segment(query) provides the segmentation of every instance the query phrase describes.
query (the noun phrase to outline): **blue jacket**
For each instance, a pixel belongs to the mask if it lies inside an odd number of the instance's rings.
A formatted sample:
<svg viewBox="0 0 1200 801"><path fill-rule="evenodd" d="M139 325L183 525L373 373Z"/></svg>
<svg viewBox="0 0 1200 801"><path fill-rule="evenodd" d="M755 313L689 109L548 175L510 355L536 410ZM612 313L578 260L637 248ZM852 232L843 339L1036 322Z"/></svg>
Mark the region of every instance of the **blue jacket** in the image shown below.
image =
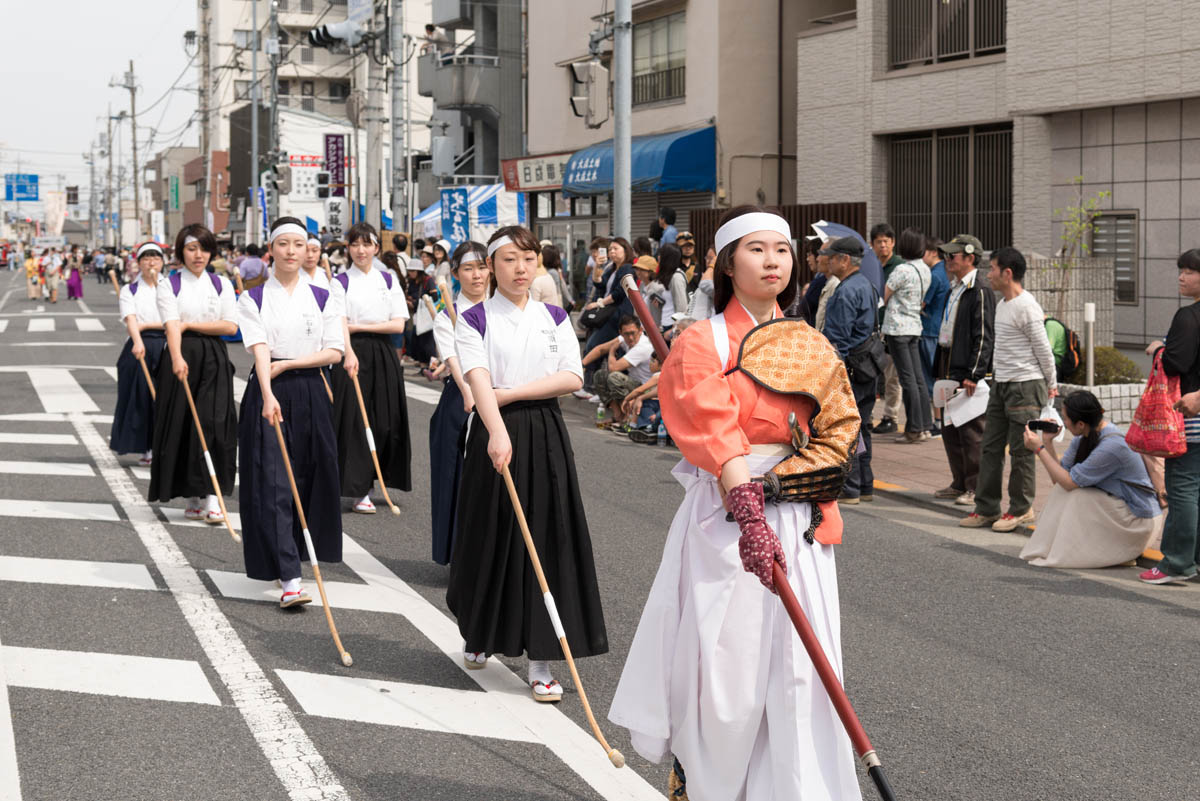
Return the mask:
<svg viewBox="0 0 1200 801"><path fill-rule="evenodd" d="M827 302L825 322L823 332L844 360L855 347L866 341L875 328L878 296L870 281L860 271L856 271L838 285Z"/></svg>
<svg viewBox="0 0 1200 801"><path fill-rule="evenodd" d="M921 316L923 326L922 337L937 337L944 314L949 292L949 283L945 268L944 261L939 261L931 270L931 283L924 297L924 304Z"/></svg>

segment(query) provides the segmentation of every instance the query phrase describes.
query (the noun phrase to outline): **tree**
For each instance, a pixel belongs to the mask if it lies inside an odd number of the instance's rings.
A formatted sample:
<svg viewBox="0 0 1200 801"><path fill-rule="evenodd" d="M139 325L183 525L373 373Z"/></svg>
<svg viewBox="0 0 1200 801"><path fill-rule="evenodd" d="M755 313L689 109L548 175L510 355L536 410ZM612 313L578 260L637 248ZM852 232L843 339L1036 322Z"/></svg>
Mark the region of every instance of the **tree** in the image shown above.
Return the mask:
<svg viewBox="0 0 1200 801"><path fill-rule="evenodd" d="M1050 266L1056 278L1053 282L1056 286L1057 300L1056 316L1061 319L1066 315L1066 296L1071 270L1076 264L1079 257L1090 254L1090 235L1094 228L1094 220L1103 213L1100 205L1111 195L1111 191L1103 190L1084 200L1082 187L1083 176L1076 176L1072 182L1076 189L1076 204L1053 210L1054 217L1061 219L1063 227L1061 236L1062 246Z"/></svg>

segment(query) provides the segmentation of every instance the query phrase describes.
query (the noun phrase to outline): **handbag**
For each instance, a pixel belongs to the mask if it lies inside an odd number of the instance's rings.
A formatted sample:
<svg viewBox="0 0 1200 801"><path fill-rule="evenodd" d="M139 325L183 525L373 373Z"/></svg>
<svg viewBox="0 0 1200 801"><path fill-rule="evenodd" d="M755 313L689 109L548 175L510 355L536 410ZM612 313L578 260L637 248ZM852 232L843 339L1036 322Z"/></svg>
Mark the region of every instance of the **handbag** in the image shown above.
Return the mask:
<svg viewBox="0 0 1200 801"><path fill-rule="evenodd" d="M602 327L617 312L617 307L614 303L606 306L598 306L586 309L582 313L579 318L579 324L586 329L596 329Z"/></svg>
<svg viewBox="0 0 1200 801"><path fill-rule="evenodd" d="M846 366L852 381L859 383L874 380L883 375L886 365L886 345L880 330L879 315L875 315L874 327L866 340L850 350L845 360ZM872 285L873 296L878 307L878 294Z"/></svg>
<svg viewBox="0 0 1200 801"><path fill-rule="evenodd" d="M1167 375L1162 365L1162 347L1156 351L1148 380L1125 438L1127 443L1132 450L1145 455L1172 458L1184 455L1187 451L1187 444L1185 439L1183 414L1175 409L1174 404L1181 398L1179 377Z"/></svg>

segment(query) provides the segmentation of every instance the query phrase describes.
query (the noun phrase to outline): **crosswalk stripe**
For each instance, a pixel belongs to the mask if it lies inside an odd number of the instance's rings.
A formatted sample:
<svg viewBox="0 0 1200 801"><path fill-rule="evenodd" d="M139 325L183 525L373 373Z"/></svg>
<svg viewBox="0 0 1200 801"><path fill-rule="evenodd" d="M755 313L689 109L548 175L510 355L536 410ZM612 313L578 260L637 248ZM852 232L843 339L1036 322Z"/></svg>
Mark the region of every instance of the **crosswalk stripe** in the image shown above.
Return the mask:
<svg viewBox="0 0 1200 801"><path fill-rule="evenodd" d="M129 698L192 703L219 706L221 702L196 661L91 652L4 646L1 651L9 685L35 689L77 692Z"/></svg>
<svg viewBox="0 0 1200 801"><path fill-rule="evenodd" d="M233 382L233 391L235 400L239 401L243 398L247 384L246 380L240 378L234 375Z"/></svg>
<svg viewBox="0 0 1200 801"><path fill-rule="evenodd" d="M91 477L96 475L89 463L70 463L27 461L10 461L0 460L0 473L11 474L68 476L73 477Z"/></svg>
<svg viewBox="0 0 1200 801"><path fill-rule="evenodd" d="M19 770L16 753L16 747L8 695L8 677L4 660L0 657L0 799L7 801L21 801L21 792ZM0 642L0 655L5 648Z"/></svg>
<svg viewBox="0 0 1200 801"><path fill-rule="evenodd" d="M62 413L55 413L38 412L34 413L23 413L0 415L0 421L23 422L63 422L67 420L67 416ZM95 414L90 414L85 416L88 422L96 423L111 424L113 419L111 415Z"/></svg>
<svg viewBox="0 0 1200 801"><path fill-rule="evenodd" d="M324 586L333 608L393 614L400 614L402 610L391 593L386 590L366 584L332 581L325 581ZM280 591L273 583L250 579L243 574L209 569L207 573L223 597L234 599L278 603ZM313 605L321 606L320 595L313 593Z"/></svg>
<svg viewBox="0 0 1200 801"><path fill-rule="evenodd" d="M405 381L405 394L407 398L431 405L437 405L441 396L441 392L431 387L423 386L411 382Z"/></svg>
<svg viewBox="0 0 1200 801"><path fill-rule="evenodd" d="M491 693L343 676L324 675L290 670L275 670L277 674L307 714L321 717L414 729L425 731L502 739L521 742L540 743L539 738L508 714L505 706ZM526 692L521 702L529 703Z"/></svg>
<svg viewBox="0 0 1200 801"><path fill-rule="evenodd" d="M158 588L147 568L141 564L9 556L0 556L0 581L153 591Z"/></svg>
<svg viewBox="0 0 1200 801"><path fill-rule="evenodd" d="M55 331L56 325L54 318L35 318L29 318L27 329L29 333L34 333L51 332Z"/></svg>
<svg viewBox="0 0 1200 801"><path fill-rule="evenodd" d="M47 434L32 432L0 432L0 444L30 444L53 445L78 445L78 440L71 434Z"/></svg>
<svg viewBox="0 0 1200 801"><path fill-rule="evenodd" d="M0 333L3 333L7 328L9 323L9 319L0 319Z"/></svg>
<svg viewBox="0 0 1200 801"><path fill-rule="evenodd" d="M151 469L148 467L134 466L129 468L135 479L145 481L149 481L151 478ZM234 485L238 486L240 482L240 476L235 473L234 480Z"/></svg>
<svg viewBox="0 0 1200 801"><path fill-rule="evenodd" d="M46 412L75 413L100 412L99 408L74 377L69 369L49 367L30 367L26 372Z"/></svg>
<svg viewBox="0 0 1200 801"><path fill-rule="evenodd" d="M104 326L100 320L96 318L75 318L75 324L78 330L82 332L96 332L105 330Z"/></svg>
<svg viewBox="0 0 1200 801"><path fill-rule="evenodd" d="M74 347L105 348L117 345L120 343L96 340L94 341L31 341L11 343L9 347L26 347L35 348L58 347Z"/></svg>
<svg viewBox="0 0 1200 801"><path fill-rule="evenodd" d="M16 499L0 499L0 517L34 517L50 519L108 521L119 521L120 518L112 505L103 503L94 503Z"/></svg>

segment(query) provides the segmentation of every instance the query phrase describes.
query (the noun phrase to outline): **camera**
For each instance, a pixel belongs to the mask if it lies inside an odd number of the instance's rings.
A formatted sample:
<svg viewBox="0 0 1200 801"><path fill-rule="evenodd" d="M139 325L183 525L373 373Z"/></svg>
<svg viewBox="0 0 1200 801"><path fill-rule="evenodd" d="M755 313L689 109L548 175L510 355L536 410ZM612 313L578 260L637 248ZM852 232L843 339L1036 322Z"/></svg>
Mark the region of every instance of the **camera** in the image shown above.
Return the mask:
<svg viewBox="0 0 1200 801"><path fill-rule="evenodd" d="M1038 431L1057 435L1061 431L1061 426L1055 422L1047 420L1032 420L1027 425L1028 429L1032 431Z"/></svg>

